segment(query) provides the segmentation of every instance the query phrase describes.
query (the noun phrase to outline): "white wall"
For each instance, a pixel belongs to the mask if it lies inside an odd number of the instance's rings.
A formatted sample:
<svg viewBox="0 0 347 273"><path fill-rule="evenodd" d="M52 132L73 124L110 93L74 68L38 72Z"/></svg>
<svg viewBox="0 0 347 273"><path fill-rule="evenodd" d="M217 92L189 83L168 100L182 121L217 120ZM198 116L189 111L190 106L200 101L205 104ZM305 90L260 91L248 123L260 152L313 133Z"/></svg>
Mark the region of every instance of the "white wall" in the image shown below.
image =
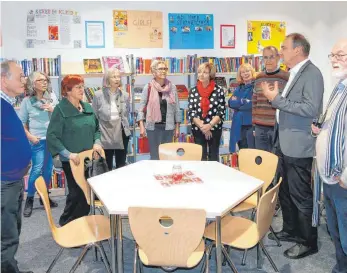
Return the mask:
<svg viewBox="0 0 347 273"><path fill-rule="evenodd" d="M87 58L99 57L107 55L119 55L134 54L134 56L150 57L155 56L184 56L188 54L197 54L201 56L239 56L246 53L247 48L246 39L247 27L246 20L272 20L285 21L287 25L287 33L299 32L305 35L310 41L312 48L310 59L321 69L324 76L326 89L326 100L331 88L332 80L330 76L330 65L327 57L334 42L342 35L346 36L347 22L346 12L347 8L347 2L206 2L202 1L194 2L98 2L47 2L2 2L1 15L1 23L3 30L3 39L2 56L8 58L15 58L19 59L37 57L55 57L58 53L62 55L63 60L78 61ZM28 10L37 8L62 8L73 9L80 12L83 20L105 20L106 49L72 49L68 50L52 49L25 49L26 14ZM157 49L113 49L112 18L112 9L149 10L163 11L163 26L164 30L163 37L163 48ZM189 13L214 13L215 38L213 50L168 50L167 16L168 12ZM236 24L236 49L219 49L219 24Z"/></svg>

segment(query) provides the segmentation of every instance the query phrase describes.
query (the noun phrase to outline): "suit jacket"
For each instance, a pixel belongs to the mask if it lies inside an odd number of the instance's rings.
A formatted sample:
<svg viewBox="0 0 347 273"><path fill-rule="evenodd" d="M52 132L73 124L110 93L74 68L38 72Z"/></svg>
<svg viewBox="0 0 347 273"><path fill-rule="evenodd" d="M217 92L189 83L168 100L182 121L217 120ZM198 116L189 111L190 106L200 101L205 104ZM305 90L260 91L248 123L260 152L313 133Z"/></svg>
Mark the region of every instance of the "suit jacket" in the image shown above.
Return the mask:
<svg viewBox="0 0 347 273"><path fill-rule="evenodd" d="M283 154L290 157L305 158L314 156L315 138L311 136L311 126L313 119L318 118L322 111L324 87L323 78L320 71L311 61L307 61L300 69L289 86L286 96L282 97L279 93L272 102L272 106L280 110L279 117L279 122L278 129L280 146Z"/></svg>

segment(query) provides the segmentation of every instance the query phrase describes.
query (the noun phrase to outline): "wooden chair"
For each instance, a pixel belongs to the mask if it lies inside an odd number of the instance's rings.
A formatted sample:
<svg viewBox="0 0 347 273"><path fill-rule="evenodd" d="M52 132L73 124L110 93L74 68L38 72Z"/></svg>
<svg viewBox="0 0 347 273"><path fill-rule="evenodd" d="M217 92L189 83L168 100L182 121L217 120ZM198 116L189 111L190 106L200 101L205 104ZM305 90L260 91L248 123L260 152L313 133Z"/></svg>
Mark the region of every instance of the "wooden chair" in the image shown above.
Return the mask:
<svg viewBox="0 0 347 273"><path fill-rule="evenodd" d="M166 270L172 270L176 267L191 268L197 265L201 260L205 251L205 246L203 238L206 220L206 213L204 210L186 209L170 209L150 208L132 207L128 209L129 222L130 227L136 243L134 259L134 273L137 271L137 258L139 257L141 267L141 262L147 266L155 266L162 267ZM167 219L171 218L172 222L168 224Z"/></svg>
<svg viewBox="0 0 347 273"><path fill-rule="evenodd" d="M102 215L92 215L79 218L70 222L62 227L57 228L52 217L50 205L48 197L47 188L42 176L36 180L35 185L38 193L42 199L47 216L49 225L52 233L53 238L55 241L61 248L46 272L50 273L65 248L71 248L84 246L81 254L70 271L70 273L75 272L75 271L89 249L94 246L99 250L105 266L108 273L112 273L103 247L101 242L110 239L110 227L108 218Z"/></svg>
<svg viewBox="0 0 347 273"><path fill-rule="evenodd" d="M197 144L191 143L186 143L177 142L173 143L169 143L161 144L159 147L159 159L162 160L176 160L197 161L201 161L202 155L202 146ZM184 152L184 154L180 155L181 152Z"/></svg>
<svg viewBox="0 0 347 273"><path fill-rule="evenodd" d="M91 205L91 190L89 185L86 179L85 180L84 167L84 161L87 157L88 158L92 159L93 154L93 150L89 150L79 153L80 160L80 164L78 166L73 163L70 159L70 164L72 173L75 180L78 185L82 190L84 194L88 204ZM97 200L95 200L93 206L94 204L94 208L98 209L101 214L104 214L102 209L103 205L101 201ZM105 157L104 151L102 149L102 156Z"/></svg>
<svg viewBox="0 0 347 273"><path fill-rule="evenodd" d="M261 269L260 254L261 256L260 247L261 247L271 264L273 268L276 272L279 272L275 264L266 249L262 241L263 238L269 230L273 217L278 197L278 193L282 178L280 180L276 186L264 194L261 198L257 209L256 222L242 217L237 217L229 215L222 218L221 225L221 234L222 250L230 266L235 273L237 271L224 246L225 245L240 249L250 249L257 245L257 267ZM207 226L204 234L205 238L215 241L215 222L214 222Z"/></svg>
<svg viewBox="0 0 347 273"><path fill-rule="evenodd" d="M241 149L238 156L239 164L239 169L240 171L264 181L262 189L262 193L265 193L268 188L272 182L275 176L277 168L278 162L278 156L275 155L266 151L259 150L255 149ZM255 210L258 204L258 195L259 194L255 193L232 210L232 213L245 211L252 210L252 220L254 220ZM282 246L280 242L277 238L271 226L270 227L270 231L274 234L278 247ZM242 261L242 265L245 265L247 255L247 251L245 251Z"/></svg>

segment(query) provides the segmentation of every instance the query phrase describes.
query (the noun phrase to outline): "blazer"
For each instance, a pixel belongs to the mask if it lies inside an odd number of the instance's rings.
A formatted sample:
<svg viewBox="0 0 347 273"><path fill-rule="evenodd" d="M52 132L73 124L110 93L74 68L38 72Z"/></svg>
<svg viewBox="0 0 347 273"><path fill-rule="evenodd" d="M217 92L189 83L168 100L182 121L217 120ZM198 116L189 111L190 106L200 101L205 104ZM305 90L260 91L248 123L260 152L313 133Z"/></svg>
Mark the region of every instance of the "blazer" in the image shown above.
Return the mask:
<svg viewBox="0 0 347 273"><path fill-rule="evenodd" d="M324 85L322 73L309 59L300 69L290 84L285 97L283 98L279 93L272 102L273 107L280 110L278 128L280 148L281 148L283 154L290 157L303 158L314 157L315 139L311 134L311 126L313 119L317 118L322 112Z"/></svg>

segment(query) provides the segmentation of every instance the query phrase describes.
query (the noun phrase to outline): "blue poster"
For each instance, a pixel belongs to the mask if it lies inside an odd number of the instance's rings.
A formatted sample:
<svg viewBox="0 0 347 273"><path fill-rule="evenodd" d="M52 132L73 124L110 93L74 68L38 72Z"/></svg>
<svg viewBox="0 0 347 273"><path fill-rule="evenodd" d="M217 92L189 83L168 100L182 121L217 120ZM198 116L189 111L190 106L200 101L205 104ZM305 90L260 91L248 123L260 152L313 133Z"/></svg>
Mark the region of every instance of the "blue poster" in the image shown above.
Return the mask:
<svg viewBox="0 0 347 273"><path fill-rule="evenodd" d="M169 39L170 49L214 49L214 37L213 18L213 14L189 14L173 13L169 13Z"/></svg>

